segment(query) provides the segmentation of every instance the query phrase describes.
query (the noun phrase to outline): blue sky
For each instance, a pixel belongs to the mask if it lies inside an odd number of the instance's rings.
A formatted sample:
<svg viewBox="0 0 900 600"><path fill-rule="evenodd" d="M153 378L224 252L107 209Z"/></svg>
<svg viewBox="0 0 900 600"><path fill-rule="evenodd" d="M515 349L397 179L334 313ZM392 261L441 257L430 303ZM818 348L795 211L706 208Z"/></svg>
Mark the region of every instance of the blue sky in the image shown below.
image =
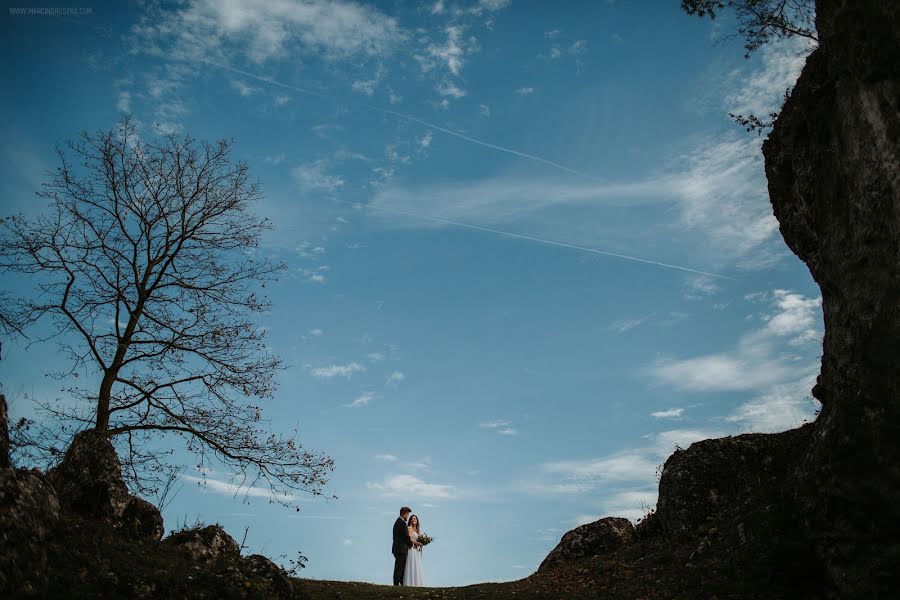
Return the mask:
<svg viewBox="0 0 900 600"><path fill-rule="evenodd" d="M429 584L452 585L520 578L532 572L566 530L604 515L639 517L656 499L657 468L674 448L705 437L786 429L812 417L816 408L808 394L818 370L822 330L819 292L806 269L782 242L767 199L759 138L739 130L727 113L770 113L799 73L804 58L792 45L769 46L745 61L739 40L723 40L729 24L686 17L675 2L534 2L500 0L379 3L187 0L181 3L91 4L87 15L0 15L2 29L0 201L3 213L37 214L43 206L35 196L44 170L55 167L53 145L82 131L111 127L122 112L132 113L146 137L157 127L209 139L234 138L234 157L247 161L266 195L258 210L276 224L262 250L289 263L289 272L270 293L274 309L263 317L272 348L290 365L265 413L279 432L299 424L305 446L331 454L337 467L326 490L338 500L301 500L299 514L269 503L265 490L251 489L244 503L225 472L207 472L207 487L196 486L197 472L186 470L180 491L165 512L167 526L217 520L256 553L309 556L306 576L390 583L389 528L400 504L410 504L436 542L425 551L424 568ZM7 344L0 375L14 414L32 414L27 396L58 398L66 384L43 376L62 363L51 344ZM3 288L22 293L29 283L6 276Z"/></svg>

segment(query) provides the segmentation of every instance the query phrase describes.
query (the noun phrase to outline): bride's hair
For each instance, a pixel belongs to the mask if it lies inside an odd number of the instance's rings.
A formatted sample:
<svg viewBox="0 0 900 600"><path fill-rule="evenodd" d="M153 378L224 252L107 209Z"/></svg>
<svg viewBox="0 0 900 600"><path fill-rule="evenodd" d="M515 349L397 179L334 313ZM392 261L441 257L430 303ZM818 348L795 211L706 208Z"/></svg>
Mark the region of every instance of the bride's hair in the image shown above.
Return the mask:
<svg viewBox="0 0 900 600"><path fill-rule="evenodd" d="M416 522L415 526L416 533L420 533L420 523L419 519L416 515L412 514L414 515L410 515L408 522L410 527L412 527L412 520L414 517Z"/></svg>

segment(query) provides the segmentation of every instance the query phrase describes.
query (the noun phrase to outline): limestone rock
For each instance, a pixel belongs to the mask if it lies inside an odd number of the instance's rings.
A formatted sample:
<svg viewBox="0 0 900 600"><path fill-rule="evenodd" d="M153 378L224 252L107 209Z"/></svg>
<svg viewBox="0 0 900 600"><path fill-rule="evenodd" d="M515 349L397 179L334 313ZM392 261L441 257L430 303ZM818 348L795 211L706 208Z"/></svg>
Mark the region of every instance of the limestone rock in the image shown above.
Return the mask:
<svg viewBox="0 0 900 600"><path fill-rule="evenodd" d="M133 497L124 510L118 524L123 533L132 537L160 541L164 532L164 523L159 509L149 502L137 497Z"/></svg>
<svg viewBox="0 0 900 600"><path fill-rule="evenodd" d="M60 464L47 475L56 490L63 509L82 517L101 521L113 525L117 524L122 514L132 498L121 476L121 467L114 448L106 436L94 430L87 430L76 434L71 445Z"/></svg>
<svg viewBox="0 0 900 600"><path fill-rule="evenodd" d="M0 566L0 596L28 589L38 589L48 569L45 544L60 516L60 506L54 489L41 474L10 469L0 469Z"/></svg>
<svg viewBox="0 0 900 600"><path fill-rule="evenodd" d="M540 565L538 572L547 570L558 564L571 562L580 559L603 554L631 543L634 539L634 527L627 518L607 517L592 523L583 525L566 533L556 547L548 555Z"/></svg>
<svg viewBox="0 0 900 600"><path fill-rule="evenodd" d="M821 373L813 393L823 404L811 444L799 461L793 502L826 572L842 597L888 597L900 586L900 455L900 169L900 9L900 5L889 0L818 0L815 13L820 45L811 55L763 148L770 198L785 241L806 264L822 291L825 332Z"/></svg>
<svg viewBox="0 0 900 600"><path fill-rule="evenodd" d="M200 529L189 529L175 532L165 539L164 543L187 550L195 561L201 563L219 560L236 561L240 558L240 548L234 539L218 525L211 525Z"/></svg>
<svg viewBox="0 0 900 600"><path fill-rule="evenodd" d="M291 582L282 568L266 557L258 554L254 554L240 560L240 570L253 587L264 590L267 598L289 599L293 597L293 590Z"/></svg>
<svg viewBox="0 0 900 600"><path fill-rule="evenodd" d="M660 478L658 500L653 522L669 534L696 535L700 527L728 513L738 512L754 500L781 496L796 456L808 442L813 426L807 425L801 428L777 434L746 434L738 436L703 440L695 443L685 450L678 450L667 459Z"/></svg>

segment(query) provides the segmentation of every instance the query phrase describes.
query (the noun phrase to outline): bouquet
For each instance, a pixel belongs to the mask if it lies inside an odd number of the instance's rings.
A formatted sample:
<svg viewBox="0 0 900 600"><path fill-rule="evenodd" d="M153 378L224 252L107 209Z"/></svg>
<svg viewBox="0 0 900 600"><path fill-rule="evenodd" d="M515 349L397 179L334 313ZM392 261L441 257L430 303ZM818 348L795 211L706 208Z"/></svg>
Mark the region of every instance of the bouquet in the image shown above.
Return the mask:
<svg viewBox="0 0 900 600"><path fill-rule="evenodd" d="M418 541L423 547L429 544L433 541L434 541L434 538L425 533L421 533L418 537Z"/></svg>

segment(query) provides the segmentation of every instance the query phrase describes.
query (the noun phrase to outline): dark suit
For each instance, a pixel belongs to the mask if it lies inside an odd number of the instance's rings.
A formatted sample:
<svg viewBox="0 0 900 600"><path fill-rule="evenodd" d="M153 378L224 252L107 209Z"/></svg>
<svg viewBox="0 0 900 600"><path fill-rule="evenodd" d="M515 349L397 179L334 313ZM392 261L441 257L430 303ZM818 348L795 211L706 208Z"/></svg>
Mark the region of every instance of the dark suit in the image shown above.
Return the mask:
<svg viewBox="0 0 900 600"><path fill-rule="evenodd" d="M393 585L402 585L403 577L409 548L413 546L412 542L409 535L406 523L403 519L398 517L393 526L393 534L392 553L395 558L395 562L393 576Z"/></svg>

